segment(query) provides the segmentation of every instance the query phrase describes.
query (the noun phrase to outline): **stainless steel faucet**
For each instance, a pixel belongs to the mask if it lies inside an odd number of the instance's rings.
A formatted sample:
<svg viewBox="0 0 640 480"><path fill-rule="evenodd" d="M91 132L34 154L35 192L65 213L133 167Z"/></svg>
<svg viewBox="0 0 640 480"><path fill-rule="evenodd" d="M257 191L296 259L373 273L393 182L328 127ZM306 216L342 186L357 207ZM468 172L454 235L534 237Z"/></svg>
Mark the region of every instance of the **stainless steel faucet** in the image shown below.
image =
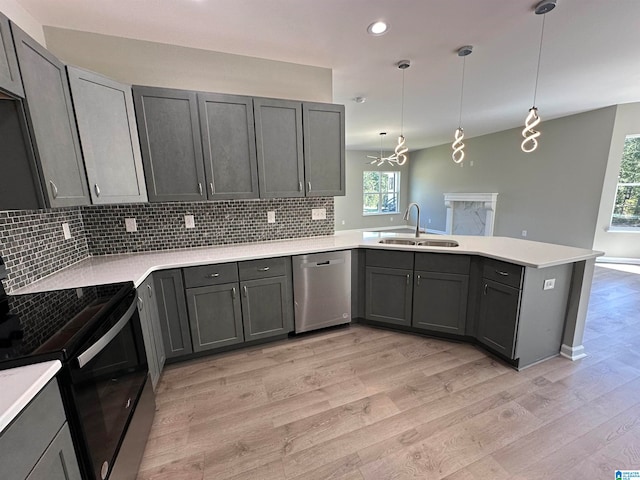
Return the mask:
<svg viewBox="0 0 640 480"><path fill-rule="evenodd" d="M420 208L418 204L414 202L413 202L408 205L408 206L404 214L403 219L403 220L408 221L409 219L410 210L412 206L415 206L417 210L417 214L416 225L415 236L417 239L420 235Z"/></svg>

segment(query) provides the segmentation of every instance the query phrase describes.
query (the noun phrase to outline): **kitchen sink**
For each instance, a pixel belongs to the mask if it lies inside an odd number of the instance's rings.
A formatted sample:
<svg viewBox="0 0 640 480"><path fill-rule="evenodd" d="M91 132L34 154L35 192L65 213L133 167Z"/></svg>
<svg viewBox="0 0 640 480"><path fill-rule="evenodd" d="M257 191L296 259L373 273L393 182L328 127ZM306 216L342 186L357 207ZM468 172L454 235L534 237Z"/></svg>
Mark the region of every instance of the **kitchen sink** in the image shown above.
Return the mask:
<svg viewBox="0 0 640 480"><path fill-rule="evenodd" d="M384 244L405 245L416 245L419 243L416 241L411 239L397 238L390 238L388 239L383 239L379 241L379 243Z"/></svg>
<svg viewBox="0 0 640 480"><path fill-rule="evenodd" d="M421 246L429 246L446 247L450 248L459 246L459 243L457 241L449 240L422 240L424 241L419 241L414 244Z"/></svg>

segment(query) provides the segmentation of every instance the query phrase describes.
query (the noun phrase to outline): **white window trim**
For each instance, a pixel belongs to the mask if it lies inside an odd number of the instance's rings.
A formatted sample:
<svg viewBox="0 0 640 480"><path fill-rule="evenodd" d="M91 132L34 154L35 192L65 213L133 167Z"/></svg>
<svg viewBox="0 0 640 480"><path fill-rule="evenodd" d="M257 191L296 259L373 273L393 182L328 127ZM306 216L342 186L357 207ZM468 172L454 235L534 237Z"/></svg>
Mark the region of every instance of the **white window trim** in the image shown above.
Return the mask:
<svg viewBox="0 0 640 480"><path fill-rule="evenodd" d="M381 211L366 213L364 211L364 195L368 193L369 194L376 194L381 196L384 194L381 192L365 192L363 187L361 199L362 205L362 216L365 217L379 216L398 215L400 214L400 197L401 193L400 189L401 183L401 172L396 170L363 170L363 175L368 172L374 172L379 174L388 173L394 173L396 176L396 189L392 192L397 195L398 199L396 206L397 211L391 212L379 212ZM363 181L361 177L361 183L364 188Z"/></svg>

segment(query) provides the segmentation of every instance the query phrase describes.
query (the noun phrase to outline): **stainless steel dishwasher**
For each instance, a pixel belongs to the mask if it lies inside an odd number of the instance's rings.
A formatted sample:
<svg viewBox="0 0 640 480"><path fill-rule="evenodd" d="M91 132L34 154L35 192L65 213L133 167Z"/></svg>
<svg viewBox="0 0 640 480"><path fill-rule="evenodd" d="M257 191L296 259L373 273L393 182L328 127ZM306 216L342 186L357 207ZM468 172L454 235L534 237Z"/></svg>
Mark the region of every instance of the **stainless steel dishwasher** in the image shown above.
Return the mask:
<svg viewBox="0 0 640 480"><path fill-rule="evenodd" d="M298 333L351 322L351 251L338 251L293 256L293 272L295 315L295 332Z"/></svg>

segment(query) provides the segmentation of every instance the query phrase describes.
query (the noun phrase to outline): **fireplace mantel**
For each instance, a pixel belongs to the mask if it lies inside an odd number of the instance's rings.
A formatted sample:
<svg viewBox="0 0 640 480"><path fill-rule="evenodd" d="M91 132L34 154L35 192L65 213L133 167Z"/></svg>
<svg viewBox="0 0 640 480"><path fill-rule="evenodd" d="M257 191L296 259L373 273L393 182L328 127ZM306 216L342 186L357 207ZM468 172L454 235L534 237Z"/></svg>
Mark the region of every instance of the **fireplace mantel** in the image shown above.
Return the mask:
<svg viewBox="0 0 640 480"><path fill-rule="evenodd" d="M446 230L447 234L463 235L477 235L492 236L494 229L495 212L498 193L444 193L444 199L445 207L447 208L446 225Z"/></svg>

